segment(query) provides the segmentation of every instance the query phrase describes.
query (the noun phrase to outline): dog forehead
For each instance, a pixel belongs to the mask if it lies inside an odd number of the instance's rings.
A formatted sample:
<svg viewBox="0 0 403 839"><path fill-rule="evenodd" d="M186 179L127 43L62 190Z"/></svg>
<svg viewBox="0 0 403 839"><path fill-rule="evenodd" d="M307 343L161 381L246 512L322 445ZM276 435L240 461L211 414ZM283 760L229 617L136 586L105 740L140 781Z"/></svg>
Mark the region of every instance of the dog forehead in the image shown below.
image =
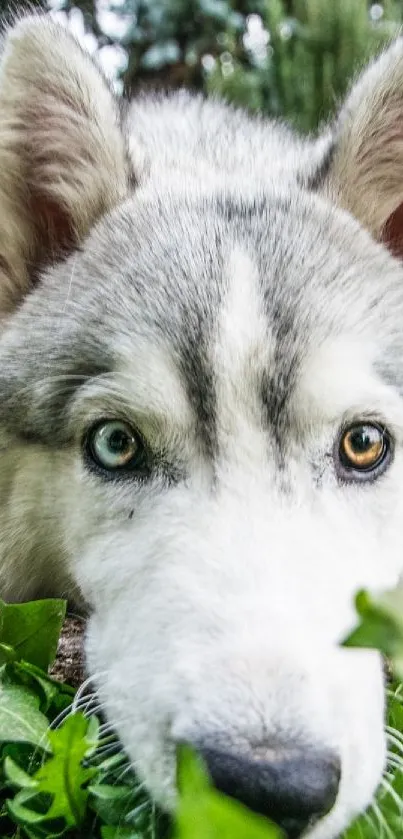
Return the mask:
<svg viewBox="0 0 403 839"><path fill-rule="evenodd" d="M342 333L367 347L383 323L383 338L387 343L391 310L396 307L396 296L403 297L402 270L353 220L316 198L298 192L286 195L274 192L247 199L238 195L222 195L181 202L176 206L143 206L144 215L136 229L139 245L136 255L129 256L128 298L136 297L126 308L147 332L150 343L162 336L179 372L180 380L197 418L199 429L211 449L216 441L219 425L230 427L230 416L243 411L271 428L282 425L281 433L286 432L286 408L301 377L319 346L333 344ZM363 355L368 366L377 362L375 346ZM125 219L129 231L138 220L137 209L130 217ZM136 328L132 336L135 357ZM332 354L333 363L337 366L337 353ZM326 352L320 355L326 368ZM157 213L159 224L151 223ZM342 352L340 366L344 365Z"/></svg>
<svg viewBox="0 0 403 839"><path fill-rule="evenodd" d="M132 200L100 223L81 253L49 274L16 316L0 347L4 373L0 382L3 398L1 415L31 423L30 433L37 434L45 441L63 438L63 431L56 435L75 390L92 375L110 374L128 364L127 347L132 350L130 370L134 381L141 362L139 347L159 347L169 355L209 452L216 446L218 427L232 411L246 410L272 429L282 423L285 432L286 407L301 365L311 346L320 345L329 334L371 328L375 334L382 324L382 341L387 342L386 314L397 311L403 288L401 268L350 219L321 201L297 191L293 194L263 193L250 197L234 194ZM164 377L149 375L149 393L160 387ZM124 362L118 348L123 339L126 347ZM17 392L24 394L29 403L15 397ZM32 394L37 389L37 405Z"/></svg>
<svg viewBox="0 0 403 839"><path fill-rule="evenodd" d="M150 329L143 341L134 340L130 335L119 336L113 348L120 360L118 366L131 387L133 403L141 407L142 414L148 411L168 415L174 425L196 422L197 430L210 454L219 444L218 438L226 435L242 421L259 424L269 371L275 376L276 357L274 332L266 310L258 266L252 255L240 243L234 243L221 262L222 282L218 305L213 313L199 311L195 321L184 316L180 329L166 329L164 335L157 335L154 329ZM291 376L284 376L282 392L283 401L287 398L287 387L291 387ZM283 374L288 364L285 360L282 366Z"/></svg>

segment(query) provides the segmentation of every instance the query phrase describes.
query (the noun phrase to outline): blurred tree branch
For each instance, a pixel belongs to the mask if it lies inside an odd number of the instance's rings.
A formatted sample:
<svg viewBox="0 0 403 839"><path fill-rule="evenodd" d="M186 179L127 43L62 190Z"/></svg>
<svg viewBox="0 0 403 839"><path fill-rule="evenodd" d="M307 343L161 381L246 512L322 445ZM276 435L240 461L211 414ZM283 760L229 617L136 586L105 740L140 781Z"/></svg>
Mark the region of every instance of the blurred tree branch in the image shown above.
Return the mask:
<svg viewBox="0 0 403 839"><path fill-rule="evenodd" d="M125 93L132 95L140 88L160 87L167 88L184 86L220 95L237 104L289 120L302 130L312 130L334 110L335 104L344 93L350 78L365 61L396 33L403 20L403 3L399 0L231 0L111 0L100 4L92 0L61 0L62 9L68 14L76 8L81 10L87 31L96 36L100 47L119 47L127 52L127 67L121 72ZM0 14L13 7L8 0L0 0ZM47 0L31 0L39 6Z"/></svg>

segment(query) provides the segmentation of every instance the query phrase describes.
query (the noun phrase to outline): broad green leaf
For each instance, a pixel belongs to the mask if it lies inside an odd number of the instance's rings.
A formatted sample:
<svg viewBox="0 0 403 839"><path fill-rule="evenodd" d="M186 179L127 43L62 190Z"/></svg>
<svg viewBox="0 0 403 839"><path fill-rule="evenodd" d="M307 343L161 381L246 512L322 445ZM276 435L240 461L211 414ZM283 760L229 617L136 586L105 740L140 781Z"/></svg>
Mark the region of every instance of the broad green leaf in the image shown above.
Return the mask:
<svg viewBox="0 0 403 839"><path fill-rule="evenodd" d="M51 722L61 712L70 707L75 695L75 690L69 686L61 683L53 679L36 666L25 661L16 661L7 665L6 674L9 680L20 683L37 694L40 701L40 710L47 715Z"/></svg>
<svg viewBox="0 0 403 839"><path fill-rule="evenodd" d="M379 650L390 659L395 673L398 678L403 679L403 584L395 589L375 597L364 591L359 592L356 597L356 608L361 620L357 627L344 642L344 646L353 647L375 648Z"/></svg>
<svg viewBox="0 0 403 839"><path fill-rule="evenodd" d="M42 748L48 748L48 721L46 717L39 709L39 699L34 694L24 687L5 683L0 681L0 742L24 742L31 743Z"/></svg>
<svg viewBox="0 0 403 839"><path fill-rule="evenodd" d="M66 610L66 602L62 600L49 600L18 604L6 604L0 600L0 661L10 661L10 648L14 649L15 659L22 659L46 671L55 659L58 641Z"/></svg>
<svg viewBox="0 0 403 839"><path fill-rule="evenodd" d="M284 836L280 829L264 818L253 813L241 804L219 793L210 786L200 760L188 748L184 747L178 751L178 779L179 801L176 817L175 839L279 839Z"/></svg>
<svg viewBox="0 0 403 839"><path fill-rule="evenodd" d="M177 784L178 790L181 796L196 795L202 795L208 793L212 787L208 775L200 758L187 746L178 747L177 756Z"/></svg>

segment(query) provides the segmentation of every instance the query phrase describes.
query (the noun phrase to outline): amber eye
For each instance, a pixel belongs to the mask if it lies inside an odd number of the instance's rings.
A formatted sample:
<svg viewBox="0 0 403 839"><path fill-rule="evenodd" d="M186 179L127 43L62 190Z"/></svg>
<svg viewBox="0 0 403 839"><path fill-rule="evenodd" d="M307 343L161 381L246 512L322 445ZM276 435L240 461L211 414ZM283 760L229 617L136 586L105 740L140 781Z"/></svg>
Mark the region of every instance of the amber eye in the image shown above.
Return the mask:
<svg viewBox="0 0 403 839"><path fill-rule="evenodd" d="M341 437L339 450L340 460L343 467L347 470L364 473L372 472L378 468L385 460L390 451L390 438L388 432L380 425L373 423L358 423L351 426L344 431Z"/></svg>

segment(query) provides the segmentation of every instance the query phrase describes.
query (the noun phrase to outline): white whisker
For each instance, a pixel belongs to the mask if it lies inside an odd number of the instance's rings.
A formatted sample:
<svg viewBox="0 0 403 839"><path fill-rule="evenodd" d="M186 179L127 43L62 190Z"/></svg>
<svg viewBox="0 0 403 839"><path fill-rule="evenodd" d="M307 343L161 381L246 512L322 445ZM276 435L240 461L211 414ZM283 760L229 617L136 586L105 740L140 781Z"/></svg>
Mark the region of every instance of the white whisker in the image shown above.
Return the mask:
<svg viewBox="0 0 403 839"><path fill-rule="evenodd" d="M381 785L391 797L394 801L397 807L400 814L403 814L403 802L402 800L394 789L391 783L384 777L383 777L381 781Z"/></svg>
<svg viewBox="0 0 403 839"><path fill-rule="evenodd" d="M371 808L376 818L379 825L381 831L379 839L385 834L389 839L395 839L394 834L387 823L383 814L377 803L373 802Z"/></svg>

